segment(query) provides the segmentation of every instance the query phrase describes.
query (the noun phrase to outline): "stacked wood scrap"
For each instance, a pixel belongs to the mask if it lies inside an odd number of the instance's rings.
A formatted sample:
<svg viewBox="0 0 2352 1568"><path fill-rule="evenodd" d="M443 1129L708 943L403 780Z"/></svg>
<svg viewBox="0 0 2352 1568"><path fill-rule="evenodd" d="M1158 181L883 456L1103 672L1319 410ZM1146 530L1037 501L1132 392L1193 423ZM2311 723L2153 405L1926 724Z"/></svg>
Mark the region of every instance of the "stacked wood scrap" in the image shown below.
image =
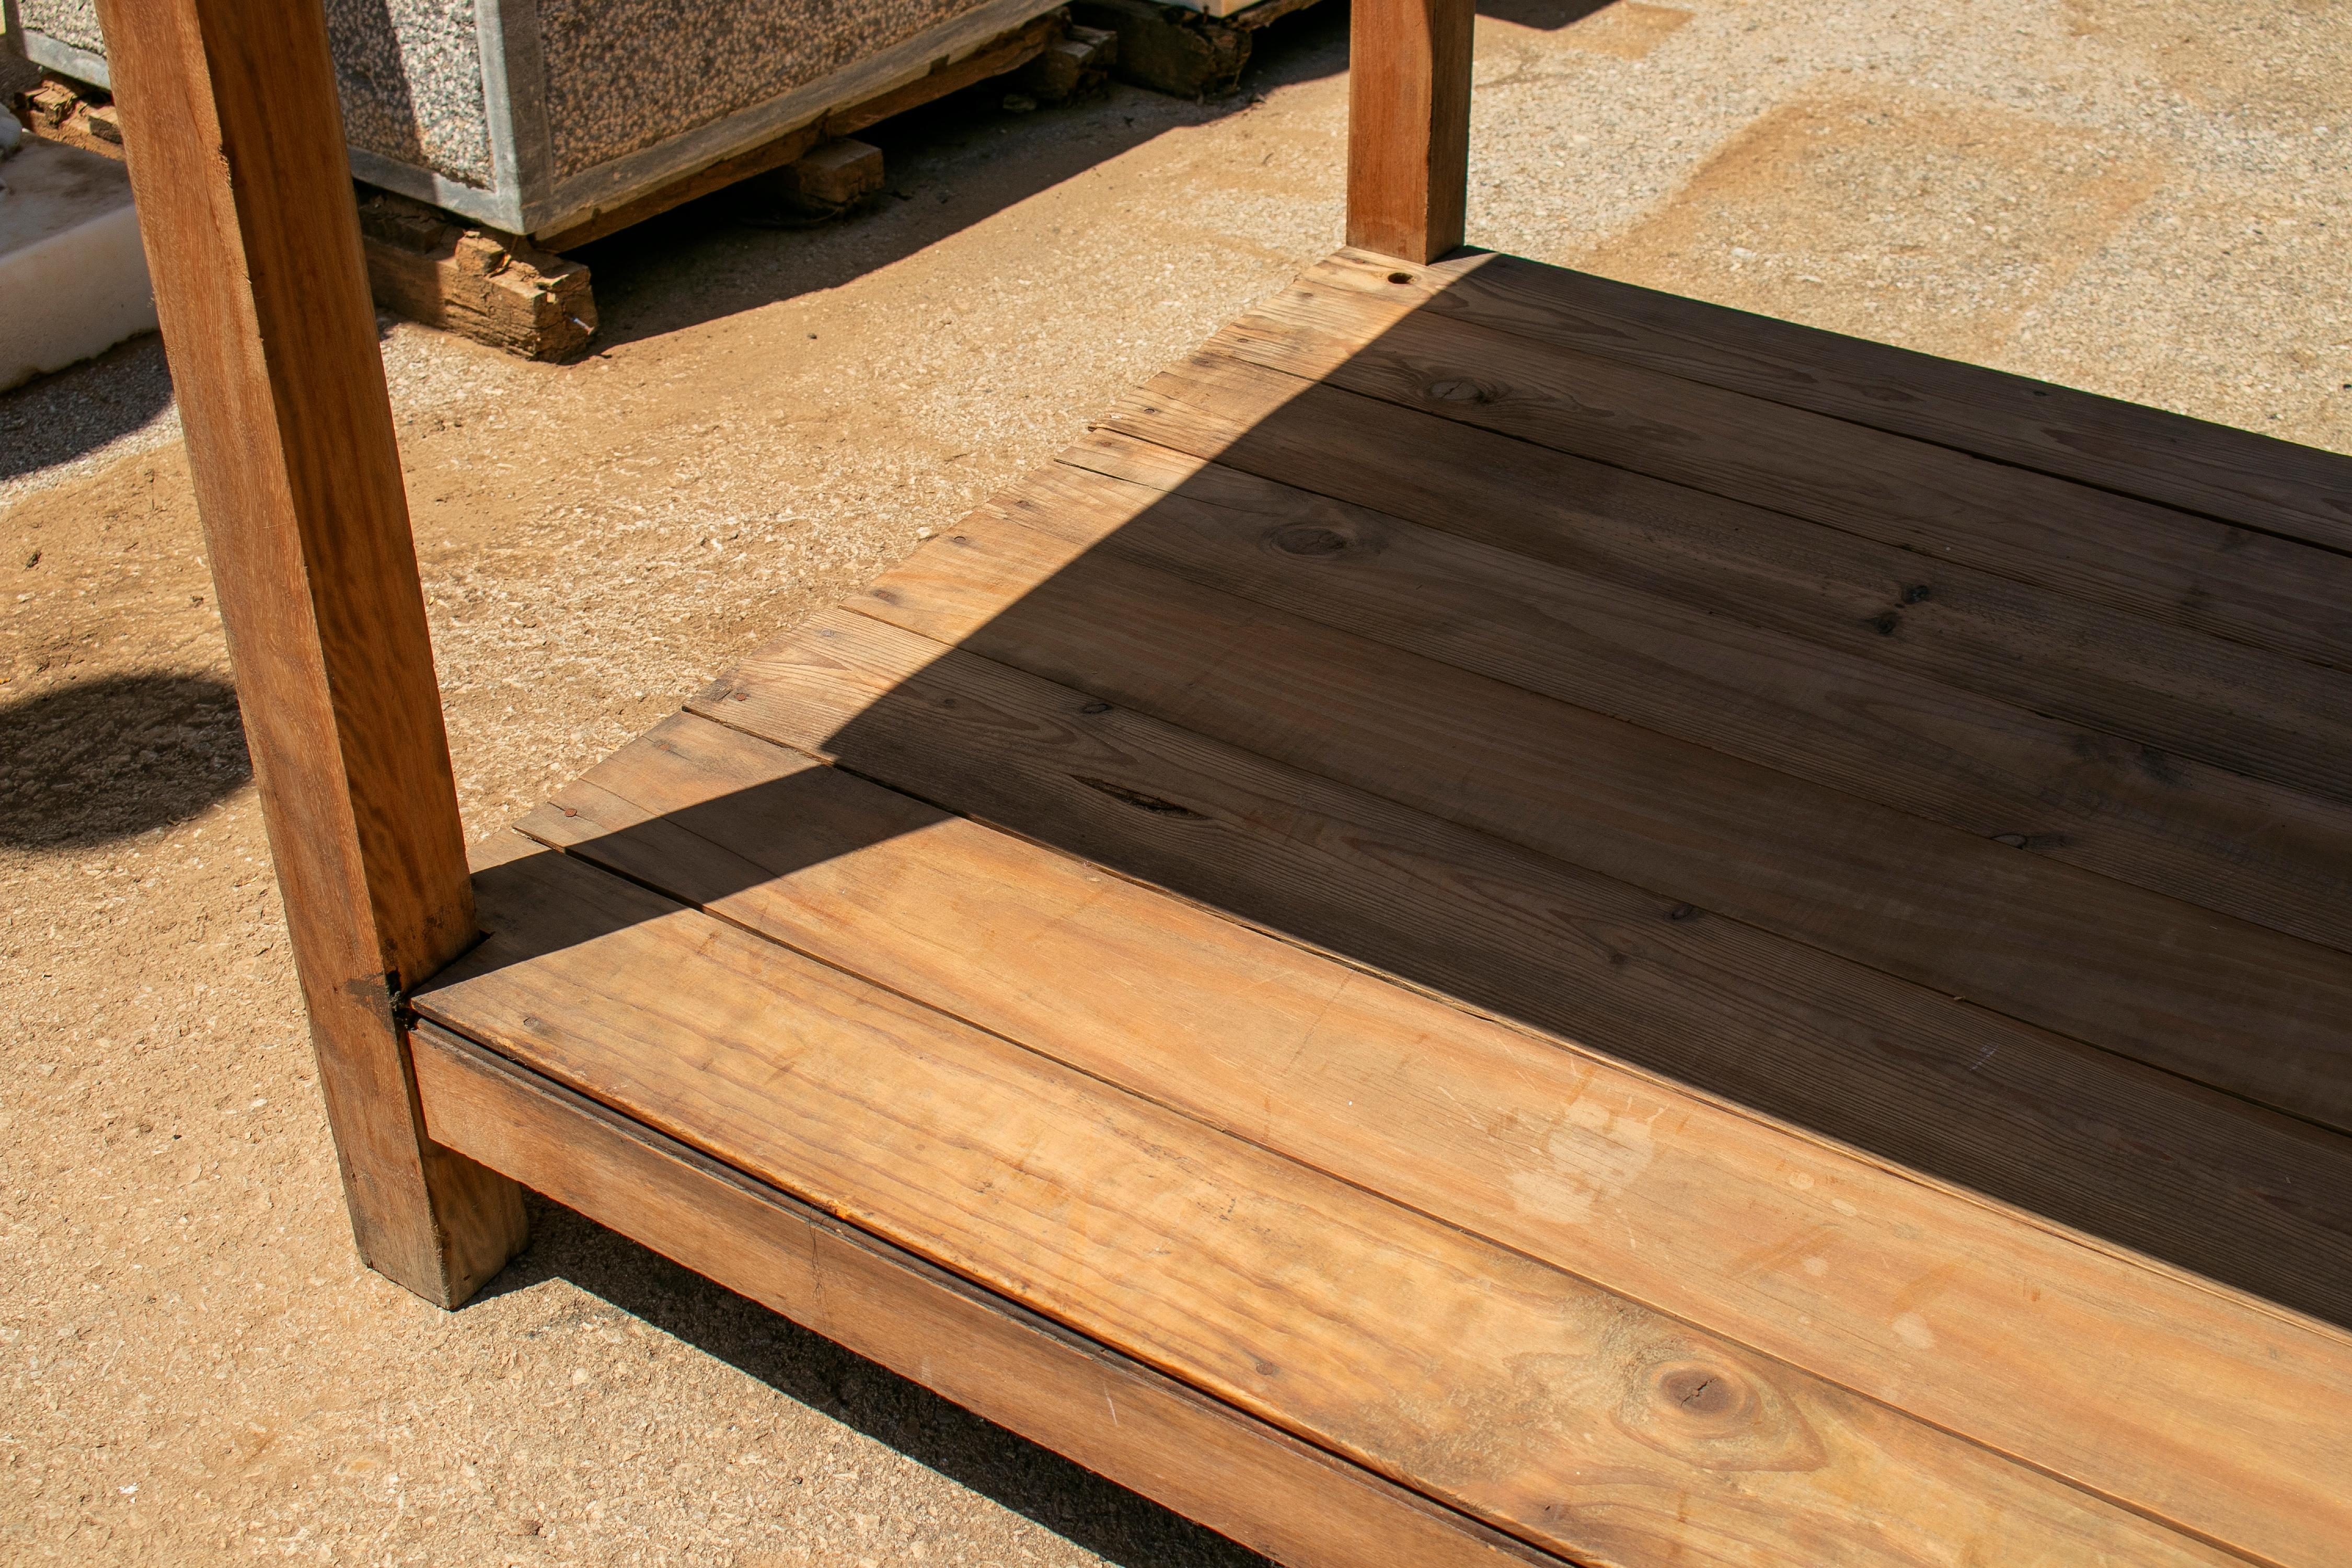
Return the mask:
<svg viewBox="0 0 2352 1568"><path fill-rule="evenodd" d="M1199 7L1161 4L1152 0L1086 0L1074 10L1087 21L1115 34L1118 39L1117 75L1129 83L1176 96L1199 99L1221 97L1234 90L1251 55L1255 34L1266 26L1312 4L1314 0L1259 0L1255 4L1206 0Z"/></svg>
<svg viewBox="0 0 2352 1568"><path fill-rule="evenodd" d="M390 193L366 194L359 210L368 277L376 303L398 314L535 360L562 361L582 351L594 332L597 317L587 267L539 249L520 238L460 225L438 209Z"/></svg>
<svg viewBox="0 0 2352 1568"><path fill-rule="evenodd" d="M18 121L36 135L121 159L122 138L116 112L109 94L47 74L38 84L12 95L11 109Z"/></svg>

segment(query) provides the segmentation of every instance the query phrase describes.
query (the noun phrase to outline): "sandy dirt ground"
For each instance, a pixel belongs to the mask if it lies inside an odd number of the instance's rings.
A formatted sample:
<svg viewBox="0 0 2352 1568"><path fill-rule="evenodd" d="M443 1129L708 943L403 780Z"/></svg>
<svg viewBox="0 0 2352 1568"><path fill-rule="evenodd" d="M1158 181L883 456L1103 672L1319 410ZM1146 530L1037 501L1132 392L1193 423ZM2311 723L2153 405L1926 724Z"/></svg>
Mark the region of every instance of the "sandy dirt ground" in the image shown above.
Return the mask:
<svg viewBox="0 0 2352 1568"><path fill-rule="evenodd" d="M1250 1556L566 1213L536 1205L534 1247L467 1310L444 1315L358 1267L348 1238L161 354L152 338L0 399L0 1563L152 1563L1218 1564ZM814 233L746 229L708 202L590 250L605 329L590 358L548 367L389 321L383 340L469 829L485 834L668 709L734 655L862 583L1082 430L1086 416L1337 243L1345 89L1345 0L1330 0L1274 30L1238 97L1202 106L1126 89L1025 116L974 94L882 129L894 191L868 214ZM2352 450L2352 8L2336 0L1491 1L1479 24L1472 232L1477 243Z"/></svg>

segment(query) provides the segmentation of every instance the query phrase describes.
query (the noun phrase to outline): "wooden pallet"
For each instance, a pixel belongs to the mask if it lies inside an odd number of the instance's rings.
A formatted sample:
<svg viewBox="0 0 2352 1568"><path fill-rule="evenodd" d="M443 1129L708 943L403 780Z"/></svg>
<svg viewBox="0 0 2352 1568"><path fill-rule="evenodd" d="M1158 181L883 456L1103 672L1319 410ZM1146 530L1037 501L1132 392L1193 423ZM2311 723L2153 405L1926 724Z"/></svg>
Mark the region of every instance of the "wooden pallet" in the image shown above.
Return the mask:
<svg viewBox="0 0 2352 1568"><path fill-rule="evenodd" d="M856 599L797 627L464 862L352 232L301 221L337 174L331 91L257 115L236 91L254 36L325 65L324 28L294 0L178 0L219 42L189 68L169 27L114 25L133 150L165 321L359 1241L373 1264L436 1301L459 1302L521 1244L521 1181L1283 1561L1320 1563L2336 1565L2352 1521L2352 462L2238 432L1500 257L1455 257L1468 13L1360 0L1350 248L1310 271Z"/></svg>

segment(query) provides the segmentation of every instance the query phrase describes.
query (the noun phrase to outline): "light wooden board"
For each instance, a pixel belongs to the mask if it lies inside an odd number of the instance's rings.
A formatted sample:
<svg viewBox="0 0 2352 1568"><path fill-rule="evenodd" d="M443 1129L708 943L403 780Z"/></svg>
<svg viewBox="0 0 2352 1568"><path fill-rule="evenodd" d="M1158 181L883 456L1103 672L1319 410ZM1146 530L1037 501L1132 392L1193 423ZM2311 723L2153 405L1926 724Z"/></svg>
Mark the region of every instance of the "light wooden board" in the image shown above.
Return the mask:
<svg viewBox="0 0 2352 1568"><path fill-rule="evenodd" d="M1363 509L1106 432L1096 435L1027 481L1019 515L1042 530L1060 532L1066 514L1087 520L1074 537L1146 565L1956 826L2318 942L2352 946L2352 807L2185 761L2153 777L2135 745L1876 663Z"/></svg>
<svg viewBox="0 0 2352 1568"><path fill-rule="evenodd" d="M832 611L751 658L694 701L696 711L898 784L916 795L1164 887L1218 910L1945 1178L2315 1314L2352 1326L2352 1188L2345 1140L1856 965L1213 742L859 616ZM817 792L793 789L758 805L780 821L807 816L848 843L868 840ZM704 837L702 812L685 810L670 825ZM902 820L908 833L940 820L925 807Z"/></svg>
<svg viewBox="0 0 2352 1568"><path fill-rule="evenodd" d="M2137 765L2157 776L2185 757L2340 800L2352 800L2352 699L2344 672L2180 629L1790 516L1532 445L1209 352L1154 378L1103 422L1106 427L1316 492L1381 510L1519 555L2032 709L2136 743Z"/></svg>
<svg viewBox="0 0 2352 1568"><path fill-rule="evenodd" d="M1999 459L2339 550L2352 550L2352 458L2072 389L1490 252L1402 269L1394 258L1343 249L1312 270L1315 279L1460 320Z"/></svg>
<svg viewBox="0 0 2352 1568"><path fill-rule="evenodd" d="M2339 1129L2352 1127L2351 958L1494 681L1181 582L1012 520L1018 489L850 602L862 612L1242 747L1700 907L1735 916L1909 979Z"/></svg>
<svg viewBox="0 0 2352 1568"><path fill-rule="evenodd" d="M484 868L477 879L488 940L416 999L419 1011L648 1126L1264 1419L1549 1550L1593 1564L1727 1563L2224 1564L2231 1555L1854 1394L1214 1130L563 855L542 851Z"/></svg>
<svg viewBox="0 0 2352 1568"><path fill-rule="evenodd" d="M1589 458L1812 519L1940 560L1955 561L2184 627L2342 667L2352 666L2352 557L1799 409L1429 313L1398 313L1360 292L1307 279L1293 285L1222 331L1213 342L1254 362Z"/></svg>
<svg viewBox="0 0 2352 1568"><path fill-rule="evenodd" d="M1283 1562L1354 1568L1519 1568L1559 1562L1294 1438L662 1136L461 1037L425 1024L417 1031L417 1091L433 1137L975 1412Z"/></svg>
<svg viewBox="0 0 2352 1568"><path fill-rule="evenodd" d="M2291 1555L2352 1526L2337 1472L2352 1434L2352 1340L2053 1232L2049 1226L1828 1148L1568 1045L1490 1023L1073 859L938 810L718 723L682 715L665 722L524 819L523 830L733 922L1186 1113L2192 1528ZM2352 1189L2352 1143L2346 1143L2338 1180Z"/></svg>

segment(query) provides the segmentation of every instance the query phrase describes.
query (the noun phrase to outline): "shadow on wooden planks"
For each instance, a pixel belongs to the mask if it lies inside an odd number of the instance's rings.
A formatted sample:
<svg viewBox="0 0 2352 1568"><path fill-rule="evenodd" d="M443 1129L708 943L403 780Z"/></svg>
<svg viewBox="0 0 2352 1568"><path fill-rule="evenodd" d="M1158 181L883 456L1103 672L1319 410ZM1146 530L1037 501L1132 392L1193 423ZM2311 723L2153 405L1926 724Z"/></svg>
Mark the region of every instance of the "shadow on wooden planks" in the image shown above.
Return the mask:
<svg viewBox="0 0 2352 1568"><path fill-rule="evenodd" d="M2165 590L2167 537L2222 525L1965 453L1594 358L1569 393L1548 379L1576 356L1550 344L1536 357L1434 300L1398 311L1343 282L1285 294L1144 388L1073 449L839 610L759 653L688 710L774 744L773 776L705 788L619 827L526 819L525 831L700 908L966 816L1400 980L2312 1315L2352 1326L2352 1198L2342 1182L2352 969L2339 945L2352 879L2352 803L2326 790L2347 742L2342 676L2294 616L2265 622L2264 572L2325 595L2352 562L2322 547L2273 540L2220 558L2244 581L2193 599L2226 636L2146 612ZM2091 583L1979 527L1974 506L2147 531L2148 560ZM494 907L512 864L478 873Z"/></svg>

